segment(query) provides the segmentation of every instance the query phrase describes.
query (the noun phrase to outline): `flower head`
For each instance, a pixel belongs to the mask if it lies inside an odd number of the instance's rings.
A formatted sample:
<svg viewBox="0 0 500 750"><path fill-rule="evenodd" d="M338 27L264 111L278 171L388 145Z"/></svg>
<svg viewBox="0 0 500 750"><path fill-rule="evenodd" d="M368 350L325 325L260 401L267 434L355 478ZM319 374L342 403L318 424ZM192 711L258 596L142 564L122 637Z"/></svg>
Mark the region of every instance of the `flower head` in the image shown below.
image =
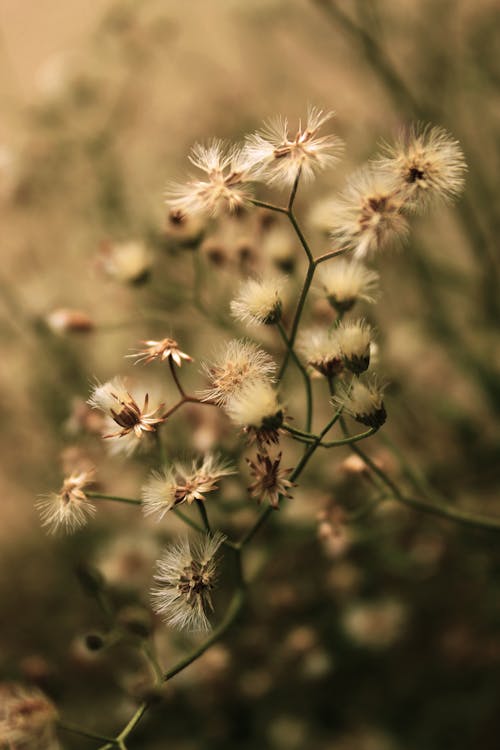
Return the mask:
<svg viewBox="0 0 500 750"><path fill-rule="evenodd" d="M309 366L326 377L332 377L343 371L343 361L342 354L335 333L331 332L324 328L317 328L303 332L298 341L298 347L299 351Z"/></svg>
<svg viewBox="0 0 500 750"><path fill-rule="evenodd" d="M205 494L217 489L217 481L221 478L235 473L234 469L224 460L213 454L208 454L201 460L193 460L190 465L178 462L160 472L153 472L142 490L143 511L145 515L157 515L160 520L174 507L185 502L190 504L197 500L205 500Z"/></svg>
<svg viewBox="0 0 500 750"><path fill-rule="evenodd" d="M401 212L403 207L403 200L392 178L375 171L370 167L365 167L355 173L349 182L347 188L335 206L332 206L331 237L342 248L352 250L356 259L361 259L405 237L408 231L408 224Z"/></svg>
<svg viewBox="0 0 500 750"><path fill-rule="evenodd" d="M467 167L460 145L447 131L440 127L428 125L424 126L416 125L401 136L395 145L384 144L382 154L375 162L375 166L391 176L395 181L405 201L405 206L413 210L424 210L437 200L451 201L457 197L463 189Z"/></svg>
<svg viewBox="0 0 500 750"><path fill-rule="evenodd" d="M206 214L215 216L224 209L230 212L234 212L241 208L248 202L249 194L248 184L250 180L244 155L240 148L228 147L222 140L214 139L206 146L197 143L193 148L189 157L190 162L207 176L204 180L193 178L185 184L172 184L167 192L166 201L170 208L182 215L193 215Z"/></svg>
<svg viewBox="0 0 500 750"><path fill-rule="evenodd" d="M342 355L345 367L350 371L357 375L368 369L370 362L370 351L372 339L372 328L363 320L354 320L341 323L335 330L335 337Z"/></svg>
<svg viewBox="0 0 500 750"><path fill-rule="evenodd" d="M267 453L263 454L258 452L255 461L246 459L254 480L248 489L252 497L256 498L259 504L266 501L274 508L278 510L280 496L290 498L289 490L296 485L287 478L293 470L281 468L281 460L282 454L280 453L275 457L270 457Z"/></svg>
<svg viewBox="0 0 500 750"><path fill-rule="evenodd" d="M55 723L57 719L57 711L54 705L41 691L32 687L28 688L16 683L2 683L0 687L0 744L2 748L44 750L55 750L59 747L55 735Z"/></svg>
<svg viewBox="0 0 500 750"><path fill-rule="evenodd" d="M42 525L48 528L50 533L54 533L61 528L68 533L72 533L86 524L89 519L95 514L96 509L85 494L84 488L93 483L94 471L73 472L69 477L65 478L59 492L40 497L35 505L41 516Z"/></svg>
<svg viewBox="0 0 500 750"><path fill-rule="evenodd" d="M337 161L343 147L341 139L333 135L318 136L318 132L325 123L332 118L333 113L326 113L312 106L308 112L305 127L300 122L295 135L290 135L288 119L279 117L267 122L262 130L247 137L244 150L249 162L252 166L252 173L256 179L286 187L292 185L300 172L305 180L311 180L316 172L324 169Z"/></svg>
<svg viewBox="0 0 500 750"><path fill-rule="evenodd" d="M383 425L387 416L383 399L383 388L374 378L365 381L361 380L357 380L349 387L342 387L339 393L333 397L332 403L351 416L360 423L372 428L377 429Z"/></svg>
<svg viewBox="0 0 500 750"><path fill-rule="evenodd" d="M204 401L212 400L219 405L224 405L230 397L236 394L245 385L252 381L270 379L276 368L276 364L267 353L251 342L243 340L231 340L222 352L215 363L202 365L211 382L211 387L200 393Z"/></svg>
<svg viewBox="0 0 500 750"><path fill-rule="evenodd" d="M206 631L211 627L207 616L213 609L211 593L216 583L217 577L216 555L225 537L218 532L213 535L204 535L201 541L193 542L186 538L167 548L158 561L155 577L156 585L152 592L153 608L170 626L181 629Z"/></svg>
<svg viewBox="0 0 500 750"><path fill-rule="evenodd" d="M182 360L192 363L193 359L189 355L179 349L178 342L171 338L165 338L159 341L153 340L141 341L145 348L134 353L126 356L136 358L136 364L140 362L147 364L158 358L162 362L170 358L178 367L182 367Z"/></svg>
<svg viewBox="0 0 500 750"><path fill-rule="evenodd" d="M359 300L363 300L367 302L374 302L379 275L358 262L341 258L329 263L325 263L320 266L317 273L319 283L319 287L333 308L339 312L344 313L352 309Z"/></svg>
<svg viewBox="0 0 500 750"><path fill-rule="evenodd" d="M122 283L137 284L147 280L152 266L152 257L151 252L145 244L140 241L134 240L118 243L103 243L99 259L100 263L107 274L117 281Z"/></svg>
<svg viewBox="0 0 500 750"><path fill-rule="evenodd" d="M113 433L104 435L105 438L123 437L133 433L137 439L141 439L144 433L155 431L157 425L164 421L164 417L154 416L163 408L164 404L160 404L157 408L148 412L149 400L149 394L145 395L144 402L141 408L126 388L124 382L121 378L117 377L101 385L96 385L91 396L88 400L90 406L101 410L109 416L121 429Z"/></svg>
<svg viewBox="0 0 500 750"><path fill-rule="evenodd" d="M225 411L235 425L242 428L251 438L255 438L259 445L279 442L279 429L282 425L284 416L283 407L279 404L277 391L268 380L256 380L245 385L236 393L228 399L225 405Z"/></svg>
<svg viewBox="0 0 500 750"><path fill-rule="evenodd" d="M231 312L235 318L245 323L256 325L269 325L277 323L281 317L283 302L282 292L287 278L279 276L272 276L260 279L247 279L241 284L236 297L231 303Z"/></svg>

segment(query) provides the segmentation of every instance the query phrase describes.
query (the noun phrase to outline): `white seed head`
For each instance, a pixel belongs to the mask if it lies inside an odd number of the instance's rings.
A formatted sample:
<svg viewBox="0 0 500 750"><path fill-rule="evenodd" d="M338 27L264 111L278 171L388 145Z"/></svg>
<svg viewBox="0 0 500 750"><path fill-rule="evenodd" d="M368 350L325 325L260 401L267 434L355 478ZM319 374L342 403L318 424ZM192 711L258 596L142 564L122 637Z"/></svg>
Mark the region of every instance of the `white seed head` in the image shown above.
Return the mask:
<svg viewBox="0 0 500 750"><path fill-rule="evenodd" d="M360 263L355 261L340 258L332 262L320 265L317 272L318 287L328 300L334 309L340 312L346 312L352 309L357 301L374 302L379 278L378 274Z"/></svg>
<svg viewBox="0 0 500 750"><path fill-rule="evenodd" d="M60 530L71 533L84 526L94 516L96 509L85 494L84 489L93 482L94 472L90 471L75 472L65 479L59 493L51 493L38 499L35 505L40 514L42 526L46 527L49 533L54 533Z"/></svg>
<svg viewBox="0 0 500 750"><path fill-rule="evenodd" d="M203 367L211 382L211 386L199 394L203 400L212 400L219 405L224 405L230 397L237 393L242 387L252 381L270 379L276 369L276 364L267 353L252 342L234 339L229 342L225 348L212 364L203 363Z"/></svg>
<svg viewBox="0 0 500 750"><path fill-rule="evenodd" d="M156 573L154 577L156 584L152 592L153 608L164 620L169 625L175 628L193 631L205 631L211 628L207 614L213 610L211 594L217 579L217 568L216 555L225 537L218 532L213 535L206 534L199 540L195 542L183 538L166 549L158 561Z"/></svg>
<svg viewBox="0 0 500 750"><path fill-rule="evenodd" d="M55 724L58 717L57 711L53 703L37 688L24 686L16 683L0 683L0 747L14 750L18 749L35 750L58 750L59 746L55 733Z"/></svg>
<svg viewBox="0 0 500 750"><path fill-rule="evenodd" d="M341 386L339 393L334 396L332 400L333 404L351 416L360 423L373 428L380 428L387 418L383 397L384 386L380 385L374 377L368 380L357 380L349 387Z"/></svg>
<svg viewBox="0 0 500 750"><path fill-rule="evenodd" d="M277 323L281 317L283 302L283 292L286 282L286 278L281 276L271 276L259 279L247 279L241 284L236 297L231 303L231 312L235 318L245 323L253 325L269 325Z"/></svg>
<svg viewBox="0 0 500 750"><path fill-rule="evenodd" d="M246 385L229 399L225 406L225 411L236 426L261 428L267 423L275 422L279 417L280 425L282 421L282 408L279 403L277 393L271 382L260 380Z"/></svg>
<svg viewBox="0 0 500 750"><path fill-rule="evenodd" d="M325 328L316 328L304 332L299 336L297 344L299 352L308 365L327 377L333 377L343 370L342 354L334 331L329 331Z"/></svg>
<svg viewBox="0 0 500 750"><path fill-rule="evenodd" d="M133 240L125 242L106 245L101 252L100 260L105 271L108 275L117 281L123 283L136 283L145 279L151 270L153 258L150 250L145 244L140 241Z"/></svg>
<svg viewBox="0 0 500 750"><path fill-rule="evenodd" d="M364 371L368 368L370 361L370 350L372 339L372 328L363 320L354 320L352 321L343 322L335 329L335 334L346 368L357 375Z"/></svg>
<svg viewBox="0 0 500 750"><path fill-rule="evenodd" d="M340 138L333 135L318 136L318 132L325 123L332 118L333 113L326 113L315 107L309 109L305 125L299 124L296 133L291 135L287 118L278 117L267 122L263 129L247 137L244 149L245 155L252 167L252 173L255 179L274 185L285 187L292 185L300 172L305 181L311 180L316 173L335 163L343 151L343 143Z"/></svg>
<svg viewBox="0 0 500 750"><path fill-rule="evenodd" d="M204 174L205 180L193 178L184 184L170 184L166 194L166 202L170 209L190 216L205 215L217 215L223 211L234 212L247 204L250 196L249 185L250 179L245 156L240 148L227 146L222 140L214 139L208 145L196 144L192 150L188 160Z"/></svg>
<svg viewBox="0 0 500 750"><path fill-rule="evenodd" d="M142 439L146 433L155 431L158 425L164 421L164 417L156 416L165 404L158 404L153 410L148 410L149 404L149 394L146 393L142 408L127 389L124 380L116 376L114 379L103 384L97 384L87 402L91 406L104 412L108 418L112 420L120 429L111 433L104 433L103 438L123 438L134 432L136 439ZM125 452L129 454L133 452L135 443L129 439Z"/></svg>
<svg viewBox="0 0 500 750"><path fill-rule="evenodd" d="M186 502L190 504L197 500L205 500L205 494L217 489L217 482L220 478L236 473L227 461L216 455L209 453L201 460L194 460L189 464L177 462L159 472L152 472L149 479L142 489L143 511L145 515L155 515L160 521L167 512L177 505Z"/></svg>
<svg viewBox="0 0 500 750"><path fill-rule="evenodd" d="M462 191L465 183L466 161L459 143L444 128L428 125L414 125L410 130L402 134L395 144L383 144L382 153L374 162L374 167L381 170L394 179L405 202L405 208L416 211L424 211L434 203L441 201L449 202L456 198Z"/></svg>
<svg viewBox="0 0 500 750"><path fill-rule="evenodd" d="M353 175L349 181L346 189L332 209L332 214L330 226L332 239L343 249L352 250L355 259L361 259L391 245L404 238L408 231L408 222L402 214L403 202L393 178L374 170L369 166L361 169Z"/></svg>

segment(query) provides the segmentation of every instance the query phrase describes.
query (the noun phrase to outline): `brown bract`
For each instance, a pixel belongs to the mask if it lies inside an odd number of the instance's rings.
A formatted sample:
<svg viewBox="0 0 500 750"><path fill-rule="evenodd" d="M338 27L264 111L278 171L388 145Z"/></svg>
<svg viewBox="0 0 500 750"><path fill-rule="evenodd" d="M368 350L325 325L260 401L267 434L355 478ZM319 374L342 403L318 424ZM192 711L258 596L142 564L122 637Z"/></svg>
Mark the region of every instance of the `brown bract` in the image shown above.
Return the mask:
<svg viewBox="0 0 500 750"><path fill-rule="evenodd" d="M284 497L291 498L288 490L296 485L287 478L293 469L285 469L281 468L281 461L282 455L281 452L274 458L266 454L257 453L255 461L246 459L253 477L255 477L255 481L247 488L251 495L256 498L259 504L265 500L268 501L271 507L278 509L280 495Z"/></svg>

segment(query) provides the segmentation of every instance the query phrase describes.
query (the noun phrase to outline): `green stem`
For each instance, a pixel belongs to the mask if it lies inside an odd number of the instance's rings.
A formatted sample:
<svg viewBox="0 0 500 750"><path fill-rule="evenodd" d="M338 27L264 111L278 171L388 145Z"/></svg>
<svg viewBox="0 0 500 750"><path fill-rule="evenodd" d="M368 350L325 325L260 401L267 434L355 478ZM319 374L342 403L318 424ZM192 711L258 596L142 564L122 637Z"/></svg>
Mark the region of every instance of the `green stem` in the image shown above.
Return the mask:
<svg viewBox="0 0 500 750"><path fill-rule="evenodd" d="M106 494L94 492L85 492L86 496L93 499L100 499L113 501L122 503L127 504L136 505L140 505L142 504L141 500Z"/></svg>
<svg viewBox="0 0 500 750"><path fill-rule="evenodd" d="M291 345L282 325L278 321L277 328L287 348L287 352L289 352L303 377L306 394L306 430L309 432L311 428L312 420L312 412L313 408L312 399L312 390L310 376Z"/></svg>
<svg viewBox="0 0 500 750"><path fill-rule="evenodd" d="M116 743L115 739L105 736L66 722L58 721L58 726L61 730L84 737L102 742L112 743L113 747Z"/></svg>
<svg viewBox="0 0 500 750"><path fill-rule="evenodd" d="M206 532L211 535L212 531L208 516L207 510L203 501L201 500L196 500L196 504Z"/></svg>

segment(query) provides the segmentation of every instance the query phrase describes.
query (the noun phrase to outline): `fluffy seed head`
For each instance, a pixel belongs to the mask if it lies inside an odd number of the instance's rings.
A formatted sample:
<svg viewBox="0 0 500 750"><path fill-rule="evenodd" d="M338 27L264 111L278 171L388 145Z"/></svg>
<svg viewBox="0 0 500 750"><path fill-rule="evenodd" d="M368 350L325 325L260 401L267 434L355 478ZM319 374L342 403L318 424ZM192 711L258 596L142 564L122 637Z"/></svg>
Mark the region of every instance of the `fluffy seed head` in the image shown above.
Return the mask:
<svg viewBox="0 0 500 750"><path fill-rule="evenodd" d="M459 143L444 128L428 125L414 125L411 129L402 135L394 145L384 144L381 156L375 160L375 167L382 170L393 178L405 201L405 207L417 211L426 209L439 200L450 201L456 198L463 190L467 165Z"/></svg>
<svg viewBox="0 0 500 750"><path fill-rule="evenodd" d="M335 333L331 332L324 328L316 328L302 333L298 340L298 349L307 364L326 377L332 377L340 373L343 369L342 353L339 346Z"/></svg>
<svg viewBox="0 0 500 750"><path fill-rule="evenodd" d="M216 553L224 540L224 535L218 532L213 535L204 535L200 541L193 542L185 538L167 548L158 561L156 573L154 577L156 585L152 592L153 608L164 620L169 625L175 628L193 631L206 631L211 627L207 615L213 608L211 593L216 583L217 577Z"/></svg>
<svg viewBox="0 0 500 750"><path fill-rule="evenodd" d="M116 423L121 429L110 434L105 434L104 438L124 437L133 432L137 439L141 439L145 433L155 431L157 425L163 422L165 418L154 415L163 408L164 404L160 404L153 411L148 411L149 401L149 394L145 395L142 409L126 388L124 381L117 377L105 383L96 385L88 401L89 405L102 411Z"/></svg>
<svg viewBox="0 0 500 750"><path fill-rule="evenodd" d="M368 369L370 362L370 350L372 338L372 328L363 320L356 320L345 322L340 324L335 331L335 336L343 358L345 367L350 371L357 375Z"/></svg>
<svg viewBox="0 0 500 750"><path fill-rule="evenodd" d="M379 276L376 272L372 271L362 264L355 261L351 261L341 258L329 263L325 263L320 266L317 273L318 285L322 292L326 297L333 308L339 312L344 313L352 309L358 300L373 302L375 298Z"/></svg>
<svg viewBox="0 0 500 750"><path fill-rule="evenodd" d="M185 184L171 184L167 191L166 201L171 210L176 211L181 215L195 216L202 214L215 216L223 211L234 212L246 205L250 196L248 183L250 179L246 162L246 157L239 148L229 147L221 140L214 139L208 145L196 144L193 148L189 157L192 164L204 173L205 179L191 179Z"/></svg>
<svg viewBox="0 0 500 750"><path fill-rule="evenodd" d="M235 339L230 341L217 359L212 365L204 363L203 367L211 382L211 387L200 393L203 400L212 400L219 405L224 405L230 397L236 394L245 385L256 380L263 380L271 378L276 369L276 364L267 353L251 342Z"/></svg>
<svg viewBox="0 0 500 750"><path fill-rule="evenodd" d="M403 205L403 200L398 191L393 179L375 171L368 166L355 173L349 182L347 188L335 206L332 207L331 238L343 248L353 251L355 259L361 259L405 237L408 231L408 224L401 212Z"/></svg>
<svg viewBox="0 0 500 750"><path fill-rule="evenodd" d="M258 380L247 384L235 394L229 398L225 406L225 411L235 425L242 428L252 438L256 438L259 444L279 442L279 429L283 422L283 407L279 404L277 391L269 381Z"/></svg>
<svg viewBox="0 0 500 750"><path fill-rule="evenodd" d="M369 380L357 380L349 387L342 387L337 395L334 396L332 401L335 406L342 409L360 423L373 428L377 429L383 425L386 420L386 412L383 399L383 392L384 388L373 378Z"/></svg>
<svg viewBox="0 0 500 750"><path fill-rule="evenodd" d="M277 323L281 317L283 302L283 289L286 283L286 277L275 276L258 279L247 279L241 284L236 297L231 303L231 312L235 318L245 323L256 325L262 324L269 325Z"/></svg>
<svg viewBox="0 0 500 750"><path fill-rule="evenodd" d="M57 711L52 702L41 692L37 689L32 687L28 688L16 683L1 683L0 688L0 747L5 748L35 750L55 750L59 747L55 735L55 723L57 719Z"/></svg>
<svg viewBox="0 0 500 750"><path fill-rule="evenodd" d="M247 137L244 149L248 161L252 166L252 173L257 180L285 187L292 185L300 171L303 178L307 181L312 179L316 173L331 165L337 161L343 149L343 143L340 138L332 135L319 136L318 132L325 123L332 118L333 113L325 113L319 109L313 107L309 109L304 128L300 122L296 134L291 136L287 118L278 117L267 122L262 130Z"/></svg>
<svg viewBox="0 0 500 750"><path fill-rule="evenodd" d="M55 533L61 529L68 533L72 533L86 524L89 519L95 514L97 508L89 501L83 489L93 482L94 472L90 471L75 472L65 479L59 493L53 493L39 498L35 505L40 514L42 526L47 527L49 533Z"/></svg>
<svg viewBox="0 0 500 750"><path fill-rule="evenodd" d="M106 243L102 246L99 260L106 273L115 280L122 283L137 284L146 280L150 272L152 264L152 256L150 250L140 241L131 240L126 242L118 243Z"/></svg>
<svg viewBox="0 0 500 750"><path fill-rule="evenodd" d="M193 460L190 465L178 462L169 467L164 468L162 472L153 472L147 482L142 489L143 510L145 515L156 515L160 521L170 509L185 502L190 504L197 500L205 500L205 494L217 489L217 481L221 478L235 473L234 469L224 460L213 454L208 454L201 460Z"/></svg>

